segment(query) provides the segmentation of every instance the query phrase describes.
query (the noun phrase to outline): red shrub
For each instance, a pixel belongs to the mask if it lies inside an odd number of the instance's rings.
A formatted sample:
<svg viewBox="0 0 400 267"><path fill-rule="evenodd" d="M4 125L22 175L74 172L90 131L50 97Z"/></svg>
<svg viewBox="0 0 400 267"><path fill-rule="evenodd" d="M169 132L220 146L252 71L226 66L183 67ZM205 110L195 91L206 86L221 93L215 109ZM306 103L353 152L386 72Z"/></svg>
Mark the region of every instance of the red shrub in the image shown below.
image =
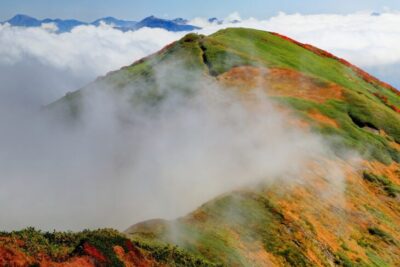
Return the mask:
<svg viewBox="0 0 400 267"><path fill-rule="evenodd" d="M88 243L84 243L83 246L83 250L84 254L89 256L95 259L96 261L105 263L107 260L105 256L96 248Z"/></svg>

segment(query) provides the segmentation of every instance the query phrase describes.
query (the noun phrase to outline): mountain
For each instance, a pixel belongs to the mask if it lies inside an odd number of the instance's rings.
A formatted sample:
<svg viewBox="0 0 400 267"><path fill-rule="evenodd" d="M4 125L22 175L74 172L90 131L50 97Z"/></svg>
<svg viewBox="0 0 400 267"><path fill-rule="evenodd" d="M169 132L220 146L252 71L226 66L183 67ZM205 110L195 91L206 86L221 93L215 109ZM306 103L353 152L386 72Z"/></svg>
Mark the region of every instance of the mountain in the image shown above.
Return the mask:
<svg viewBox="0 0 400 267"><path fill-rule="evenodd" d="M155 28L160 28L175 32L182 31L192 31L200 28L195 26L189 25L187 20L180 18L169 20L157 18L153 16L148 17L139 22L122 20L112 17L106 17L98 19L90 23L84 22L78 20L70 19L65 20L57 19L49 19L39 20L35 18L25 15L17 15L12 18L2 23L8 23L12 26L29 27L39 27L45 23L52 23L58 27L58 33L70 32L74 28L78 26L85 25L90 25L99 26L102 22L122 31L132 31L137 30L144 27Z"/></svg>
<svg viewBox="0 0 400 267"><path fill-rule="evenodd" d="M153 28L162 28L167 30L176 32L181 31L192 31L201 28L194 26L190 25L186 25L187 21L183 20L184 19L167 20L158 18L153 16L149 16L136 24L136 29L139 29L144 27Z"/></svg>
<svg viewBox="0 0 400 267"><path fill-rule="evenodd" d="M56 19L50 19L48 18L43 20L39 20L35 18L25 15L17 15L12 18L2 23L8 23L13 26L28 27L39 27L43 25L41 24L46 24L51 23L57 26L57 31L58 33L69 32L75 27L82 25L87 25L87 23L81 21L70 19L66 20Z"/></svg>
<svg viewBox="0 0 400 267"><path fill-rule="evenodd" d="M101 22L106 23L104 24L112 25L116 27L129 28L135 28L135 25L138 23L135 21L130 21L120 20L113 17L105 17L96 20L91 23L91 25L99 26Z"/></svg>
<svg viewBox="0 0 400 267"><path fill-rule="evenodd" d="M13 26L32 27L38 27L41 25L41 21L37 20L38 19L25 15L19 14L6 21L7 22L11 25Z"/></svg>
<svg viewBox="0 0 400 267"><path fill-rule="evenodd" d="M78 26L85 25L87 25L87 23L80 21L72 19L65 20L57 19L45 19L41 21L41 24L46 23L53 23L57 26L58 30L57 32L61 33L65 32L69 32L74 28Z"/></svg>
<svg viewBox="0 0 400 267"><path fill-rule="evenodd" d="M0 242L11 244L11 254L30 258L34 262L40 261L39 251L45 251L50 259L59 262L74 260L76 256L94 258L111 266L119 266L136 250L141 251L143 266L248 266L400 266L400 91L344 60L308 44L301 43L276 33L240 28L222 30L209 36L190 34L153 55L99 78L87 87L67 95L47 108L47 112L60 113L74 123L82 114L84 99L102 90L112 91L136 106L148 103L146 111L153 112L167 97L171 90L179 91L183 95L189 97L196 91L205 89L194 85L196 80L201 79L207 87L216 88L215 83L227 91L237 93L248 107L256 112L264 112L254 100L254 90L260 89L277 105L282 113L295 115L287 118L286 125L291 125L307 133L315 133L328 142L333 152L333 156L303 166L299 173L305 178L292 177L294 182L277 180L273 183L264 183L236 189L210 200L185 216L171 221L156 219L135 224L123 233L101 234L89 239L87 233L67 234L63 233L47 234L34 232L35 238L30 238L24 231L11 234L3 233ZM348 150L358 152L357 162L348 159ZM27 250L31 245L46 244L42 249ZM341 172L343 178L331 180ZM134 245L123 245L127 240ZM266 111L263 116L268 118L270 114ZM61 251L59 258L54 251ZM287 169L295 168L288 163ZM179 65L170 63L178 61ZM336 168L330 169L332 163Z"/></svg>

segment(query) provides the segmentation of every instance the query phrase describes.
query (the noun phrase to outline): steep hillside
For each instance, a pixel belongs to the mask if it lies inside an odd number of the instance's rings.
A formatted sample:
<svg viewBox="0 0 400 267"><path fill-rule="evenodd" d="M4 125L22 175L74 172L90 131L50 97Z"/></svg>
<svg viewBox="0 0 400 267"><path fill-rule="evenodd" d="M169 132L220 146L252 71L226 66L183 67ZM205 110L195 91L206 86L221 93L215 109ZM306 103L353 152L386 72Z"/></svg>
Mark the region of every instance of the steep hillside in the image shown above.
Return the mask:
<svg viewBox="0 0 400 267"><path fill-rule="evenodd" d="M172 255L170 250L161 254L161 263L167 265L193 266L212 264L231 266L400 266L400 96L397 90L373 77L347 62L315 47L302 44L281 35L255 30L237 28L223 30L209 36L190 34L160 51L129 66L100 78L82 90L71 93L48 107L49 112L66 114L71 123L80 121L86 97L100 91L117 93L118 97L128 99L132 106L149 106L155 108L169 96L171 88L189 97L203 88L196 85L198 80L217 85L226 90L238 93L250 108L257 109L253 92L259 90L266 94L284 114L288 114L288 124L292 124L306 132L322 135L334 153L333 157L311 162L297 173L303 179L291 181L279 179L272 183L261 182L225 194L209 201L188 215L173 221L156 220L140 223L129 228L126 233L135 245L144 250L143 255L149 260L160 260L152 248L171 245L178 246L191 262L182 263L176 257L165 259L165 254ZM329 166L333 164L343 175L343 180L335 184L327 177L336 175ZM38 253L22 250L29 258ZM356 155L357 160L350 160L349 151ZM69 250L75 246L68 245Z"/></svg>

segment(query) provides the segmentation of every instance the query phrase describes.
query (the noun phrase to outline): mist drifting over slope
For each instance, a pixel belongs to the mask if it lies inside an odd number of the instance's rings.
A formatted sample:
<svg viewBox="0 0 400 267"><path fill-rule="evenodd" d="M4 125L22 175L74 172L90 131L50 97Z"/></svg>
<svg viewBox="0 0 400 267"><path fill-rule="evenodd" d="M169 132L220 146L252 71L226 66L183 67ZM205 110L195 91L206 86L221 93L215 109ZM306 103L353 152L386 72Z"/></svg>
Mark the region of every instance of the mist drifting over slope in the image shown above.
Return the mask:
<svg viewBox="0 0 400 267"><path fill-rule="evenodd" d="M77 27L71 33L55 34L49 27L27 29L0 25L0 121L2 128L0 135L0 211L8 216L0 217L0 223L6 231L34 225L43 229L79 229L101 227L113 227L124 229L133 223L150 218L172 218L183 215L219 194L244 186L272 182L278 179L294 184L304 182L301 172L308 162L334 157L328 144L319 136L300 129L288 123L291 119L274 106L260 90L255 90L250 104L234 92L221 87L213 80L187 70L178 62L161 65L156 69L158 85L167 97L156 107L148 103L133 105L128 96L114 93L112 85L95 83L85 96L81 120L74 127L61 120L54 120L53 114L44 113L41 107L87 84L98 76L119 68L158 50L187 33L174 33L159 29L143 29L133 32L121 32L106 25ZM190 23L204 27L198 33L209 34L226 27L247 27L279 32L328 50L353 62L383 75L390 82L398 83L396 71L386 71L399 63L398 42L400 34L397 26L400 15L396 12L386 12L377 16L367 12L345 15L321 15L281 14L265 20L243 19L234 13L221 24L211 23L201 18L193 19ZM343 190L343 172L335 164L328 166L321 175L326 175L337 191ZM142 85L138 84L129 91L141 91ZM182 88L190 88L189 92L178 90Z"/></svg>
<svg viewBox="0 0 400 267"><path fill-rule="evenodd" d="M212 79L202 74L192 72L182 67L181 62L168 62L155 68L157 84L166 97L157 105L145 102L134 105L126 93L115 93L110 84L96 82L84 91L83 108L79 121L71 125L62 119L54 120L54 113L34 112L21 106L13 113L8 106L2 106L0 121L6 130L0 133L0 171L0 210L8 216L1 216L0 223L7 230L33 226L43 229L69 229L74 230L99 227L112 227L123 229L135 222L153 218L173 218L183 215L219 194L245 186L281 181L295 184L304 182L301 173L310 161L318 162L334 157L328 145L318 136L288 123L290 119L279 111L260 91L255 90L250 103L233 91L221 87ZM342 191L344 175L335 164L326 167L324 173L337 191ZM136 87L125 88L132 92L141 90L143 84L138 83Z"/></svg>

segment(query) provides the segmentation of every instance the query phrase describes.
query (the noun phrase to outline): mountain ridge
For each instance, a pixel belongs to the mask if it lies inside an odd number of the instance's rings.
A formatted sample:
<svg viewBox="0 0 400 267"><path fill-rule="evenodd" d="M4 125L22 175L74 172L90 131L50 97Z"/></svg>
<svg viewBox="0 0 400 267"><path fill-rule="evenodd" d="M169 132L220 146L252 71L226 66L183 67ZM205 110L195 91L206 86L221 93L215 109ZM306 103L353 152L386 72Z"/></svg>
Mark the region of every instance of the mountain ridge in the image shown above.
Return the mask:
<svg viewBox="0 0 400 267"><path fill-rule="evenodd" d="M178 32L183 31L191 31L199 29L201 28L199 27L188 24L188 20L180 18L173 19L171 20L158 18L154 16L147 17L139 21L122 20L110 16L97 19L91 22L85 22L73 19L52 19L48 18L40 20L30 16L22 14L18 14L10 19L2 22L3 24L7 23L12 26L29 27L41 27L42 24L51 23L55 24L58 28L57 33L70 32L74 28L78 26L89 25L98 26L103 23L113 26L116 29L123 31L134 31L144 27L155 28L161 28L170 31Z"/></svg>

